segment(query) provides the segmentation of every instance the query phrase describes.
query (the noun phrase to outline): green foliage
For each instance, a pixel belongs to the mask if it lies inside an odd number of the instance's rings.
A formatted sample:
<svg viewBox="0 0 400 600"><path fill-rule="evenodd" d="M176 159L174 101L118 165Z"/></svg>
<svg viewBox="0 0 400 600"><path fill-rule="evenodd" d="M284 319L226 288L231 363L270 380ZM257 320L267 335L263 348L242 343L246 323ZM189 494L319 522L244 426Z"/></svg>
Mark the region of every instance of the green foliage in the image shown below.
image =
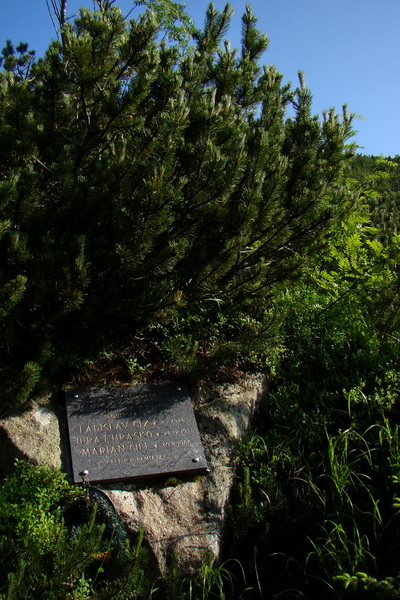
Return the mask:
<svg viewBox="0 0 400 600"><path fill-rule="evenodd" d="M347 189L338 179L353 149L345 144L352 133L352 117L345 109L341 118L329 111L322 120L312 114L311 95L301 74L299 87L291 91L274 67L260 67L259 61L269 42L257 29L256 20L249 7L243 16L241 49L233 51L224 39L232 10L228 6L220 13L210 4L202 31L194 31L190 46L185 43L192 26L180 3L151 0L135 3L147 9L126 21L114 2L98 2L98 11L81 10L75 19L62 21L60 39L52 43L45 56L32 65L25 46L19 59L10 45L6 46L0 81L2 100L0 108L0 203L2 230L0 245L0 280L4 302L1 315L0 365L4 402L22 401L34 389L21 374L26 365L36 364L44 382L72 365L94 357L113 344L122 346L152 330L157 335L143 340L150 353L143 363L174 361L176 370L196 372L210 356L213 366L265 365L266 354L262 347L274 313L274 297L279 284L293 278L321 245L329 225L344 216L349 201ZM187 319L200 326L190 340L185 332L174 333ZM285 115L289 106L295 107L292 118ZM205 334L199 324L212 322ZM166 343L160 346L160 327ZM158 41L165 33L171 42Z"/></svg>
<svg viewBox="0 0 400 600"><path fill-rule="evenodd" d="M335 578L336 581L342 582L345 590L352 589L362 591L362 597L371 600L386 600L395 599L400 597L400 585L399 577L389 577L383 580L378 580L362 572L358 572L353 575L346 573Z"/></svg>
<svg viewBox="0 0 400 600"><path fill-rule="evenodd" d="M376 598L381 588L387 595L381 597L397 597L398 555L399 541L397 533L399 517L396 489L398 483L399 449L397 425L390 424L397 414L397 408L384 408L391 417L382 415L383 397L378 407L371 394L361 405L351 405L350 414L338 407L324 413L324 427L316 408L307 411L307 422L303 411L295 406L276 407L272 417L268 406L263 420L265 433L251 436L240 449L241 475L231 511L231 526L233 530L233 555L242 560L248 577L253 569L248 557L250 547L256 543L263 590L269 589L273 597L291 598L306 593L313 598L341 598L340 584L346 583L347 594L353 589L355 598ZM343 426L349 418L355 424L343 430L337 429L339 421ZM360 572L366 573L364 582L356 580ZM360 430L361 423L367 425L367 430Z"/></svg>
<svg viewBox="0 0 400 600"><path fill-rule="evenodd" d="M2 51L2 55L0 58L0 66L7 72L14 73L17 79L26 79L29 75L30 71L35 59L35 51L31 50L28 51L28 44L24 43L20 43L15 49L11 42L12 41L7 40L6 45Z"/></svg>
<svg viewBox="0 0 400 600"><path fill-rule="evenodd" d="M45 467L36 467L17 460L15 473L6 477L0 489L0 597L5 600L39 599L48 600L86 600L90 598L101 600L112 596L121 600L143 597L144 592L143 569L143 556L140 546L141 540L132 548L115 517L108 514L105 506L84 497L82 489L69 485L61 472Z"/></svg>
<svg viewBox="0 0 400 600"><path fill-rule="evenodd" d="M169 365L169 373L192 376L254 368L271 370L270 392L257 426L239 450L238 484L230 507L232 561L215 568L208 556L196 578L183 578L172 568L164 590L170 598L246 597L247 592L271 598L398 598L398 549L400 450L398 422L399 368L399 313L398 158L351 157L354 148L347 145L353 119L345 107L340 118L331 109L320 118L312 114L312 96L301 73L297 89L290 89L273 66L261 68L259 61L269 43L248 6L243 16L241 49L232 49L225 37L232 12L228 4L222 12L209 5L203 30L196 31L180 3L164 0L135 2L144 12L126 20L113 1L101 0L95 12L83 8L74 20L60 20L60 37L37 63L26 45L4 47L0 75L0 381L3 403L21 404L47 379L55 381L79 364L88 377L106 379L118 359L127 378L141 377L150 364ZM18 465L16 475L5 480L0 494L1 598L141 598L143 583L141 540L132 549L102 503L90 511L57 473Z"/></svg>
<svg viewBox="0 0 400 600"><path fill-rule="evenodd" d="M178 2L174 2L171 0L136 0L135 6L139 6L143 5L150 9L154 12L157 19L160 24L162 30L165 31L165 36L170 43L177 43L182 50L186 49L189 43L191 37L195 31L194 23L188 14L185 10L185 6Z"/></svg>
<svg viewBox="0 0 400 600"><path fill-rule="evenodd" d="M262 414L257 418L257 432L248 437L239 450L240 472L231 510L233 555L242 560L247 574L253 573L254 584L261 576L261 590L272 598L398 598L399 502L397 490L400 464L398 417L399 380L398 357L398 235L382 235L382 225L374 215L374 205L379 199L360 185L360 179L347 179L348 193L354 197L355 208L339 226L330 230L324 253L313 257L299 282L290 289L281 289L280 306L285 316L280 331L284 350L274 374ZM249 547L256 545L258 552L258 569L255 573L249 557ZM380 175L372 181L379 187ZM382 161L384 168L393 168Z"/></svg>
<svg viewBox="0 0 400 600"><path fill-rule="evenodd" d="M27 535L34 552L40 554L46 554L54 541L53 532L59 524L60 516L56 508L63 500L77 498L80 491L69 486L61 472L42 467L33 468L23 462L17 462L15 474L6 478L1 488L0 505L0 510L2 521L1 530L7 535L17 538Z"/></svg>
<svg viewBox="0 0 400 600"><path fill-rule="evenodd" d="M244 572L240 564L237 560L228 560L221 564L216 566L214 564L214 557L212 553L206 552L203 558L201 565L196 574L192 577L182 575L177 568L176 563L176 557L173 557L173 562L168 575L164 582L163 592L165 600L207 600L213 598L221 600L225 600L231 593L240 599L244 598L247 592L253 592L255 589L246 587L246 581Z"/></svg>
<svg viewBox="0 0 400 600"><path fill-rule="evenodd" d="M398 234L398 225L399 219L398 204L398 200L400 192L399 177L399 157L388 158L372 156L356 155L351 162L351 168L352 176L365 191L364 193L365 199L371 210L371 216L374 224L379 230L379 238L382 240L387 240Z"/></svg>

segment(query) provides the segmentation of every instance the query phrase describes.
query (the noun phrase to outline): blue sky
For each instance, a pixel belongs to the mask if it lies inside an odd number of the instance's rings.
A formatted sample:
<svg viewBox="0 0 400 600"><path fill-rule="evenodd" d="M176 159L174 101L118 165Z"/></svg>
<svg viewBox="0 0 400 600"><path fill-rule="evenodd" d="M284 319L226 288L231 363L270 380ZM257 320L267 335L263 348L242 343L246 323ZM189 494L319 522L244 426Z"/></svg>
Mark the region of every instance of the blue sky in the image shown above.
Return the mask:
<svg viewBox="0 0 400 600"><path fill-rule="evenodd" d="M307 84L314 96L314 113L320 113L331 106L340 112L342 105L346 103L351 111L363 117L354 122L358 133L354 139L364 154L391 156L400 155L400 120L398 107L400 96L400 0L253 0L251 4L260 29L268 35L271 44L263 59L264 64L274 64L284 77L284 81L290 81L296 86L298 69L304 71ZM15 44L24 40L41 56L55 34L45 0L0 0L0 43L2 48L7 38ZM247 0L231 0L231 6L236 10L227 36L235 47L240 45L241 16ZM199 28L203 24L208 0L191 0L188 4L188 11ZM93 7L92 0L68 0L68 13L73 14L79 6ZM130 0L116 0L124 12L133 4ZM225 0L215 0L216 9L223 9Z"/></svg>

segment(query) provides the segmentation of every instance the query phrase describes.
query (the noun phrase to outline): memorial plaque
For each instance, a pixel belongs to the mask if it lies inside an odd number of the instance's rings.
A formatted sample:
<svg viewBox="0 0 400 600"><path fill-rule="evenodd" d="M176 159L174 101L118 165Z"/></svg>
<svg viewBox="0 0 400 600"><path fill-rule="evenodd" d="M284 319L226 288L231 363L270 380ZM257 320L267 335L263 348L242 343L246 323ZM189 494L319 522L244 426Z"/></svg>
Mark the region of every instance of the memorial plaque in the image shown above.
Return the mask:
<svg viewBox="0 0 400 600"><path fill-rule="evenodd" d="M185 386L173 383L159 385L147 384L101 388L85 388L66 391L66 403L72 463L73 478L76 483L82 480L80 473L87 469L89 481L125 480L131 478L174 473L193 473L206 470L207 466L189 394Z"/></svg>

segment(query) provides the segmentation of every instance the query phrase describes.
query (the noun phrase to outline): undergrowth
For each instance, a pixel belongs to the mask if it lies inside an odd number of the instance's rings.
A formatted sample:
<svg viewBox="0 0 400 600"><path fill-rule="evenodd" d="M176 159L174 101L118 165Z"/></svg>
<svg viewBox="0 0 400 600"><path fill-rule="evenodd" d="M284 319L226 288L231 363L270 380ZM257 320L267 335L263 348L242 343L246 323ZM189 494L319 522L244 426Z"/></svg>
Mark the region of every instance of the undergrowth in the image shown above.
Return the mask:
<svg viewBox="0 0 400 600"><path fill-rule="evenodd" d="M372 323L359 327L352 314L311 321L298 325L305 312L296 315L297 323L288 321L287 352L271 384L270 391L257 421L257 429L251 432L238 451L239 470L236 488L232 498L227 546L229 556L235 556L241 563L252 585L257 585L266 599L306 598L312 600L351 598L371 599L400 597L399 531L400 523L400 460L399 399L400 383L397 364L398 341L389 345L373 333Z"/></svg>
<svg viewBox="0 0 400 600"><path fill-rule="evenodd" d="M18 460L14 473L5 478L0 488L0 600L87 600L91 598L98 600L113 598L121 600L144 598L147 586L143 569L147 559L142 544L142 536L138 535L136 540L131 540L112 510L102 502L96 501L79 487L70 485L61 472L47 467L39 467Z"/></svg>

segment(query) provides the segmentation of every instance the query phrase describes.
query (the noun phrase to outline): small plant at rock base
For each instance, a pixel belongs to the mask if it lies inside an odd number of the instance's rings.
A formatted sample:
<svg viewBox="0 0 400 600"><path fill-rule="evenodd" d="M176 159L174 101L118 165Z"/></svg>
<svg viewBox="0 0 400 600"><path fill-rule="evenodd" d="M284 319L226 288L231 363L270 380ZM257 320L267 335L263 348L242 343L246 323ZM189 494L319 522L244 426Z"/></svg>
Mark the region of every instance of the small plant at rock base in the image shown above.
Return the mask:
<svg viewBox="0 0 400 600"><path fill-rule="evenodd" d="M85 600L92 599L100 600L110 597L126 600L134 598L142 598L146 587L143 574L144 555L141 549L141 537L132 550L128 538L121 539L121 526L108 519L100 503L88 501L81 488L69 484L62 472L46 467L39 467L17 460L15 472L7 476L0 488L0 598L6 600Z"/></svg>
<svg viewBox="0 0 400 600"><path fill-rule="evenodd" d="M228 559L219 565L215 563L215 557L211 552L205 551L201 565L193 576L188 576L181 573L178 564L178 558L176 554L172 557L172 561L167 578L164 581L164 593L163 600L224 600L231 597L240 600L245 597L244 594L249 591L255 592L255 589L246 587L246 579L244 569L238 560L234 559Z"/></svg>
<svg viewBox="0 0 400 600"><path fill-rule="evenodd" d="M138 379L151 367L150 363L142 365L136 357L131 357L125 359L126 366L130 375L134 379Z"/></svg>

